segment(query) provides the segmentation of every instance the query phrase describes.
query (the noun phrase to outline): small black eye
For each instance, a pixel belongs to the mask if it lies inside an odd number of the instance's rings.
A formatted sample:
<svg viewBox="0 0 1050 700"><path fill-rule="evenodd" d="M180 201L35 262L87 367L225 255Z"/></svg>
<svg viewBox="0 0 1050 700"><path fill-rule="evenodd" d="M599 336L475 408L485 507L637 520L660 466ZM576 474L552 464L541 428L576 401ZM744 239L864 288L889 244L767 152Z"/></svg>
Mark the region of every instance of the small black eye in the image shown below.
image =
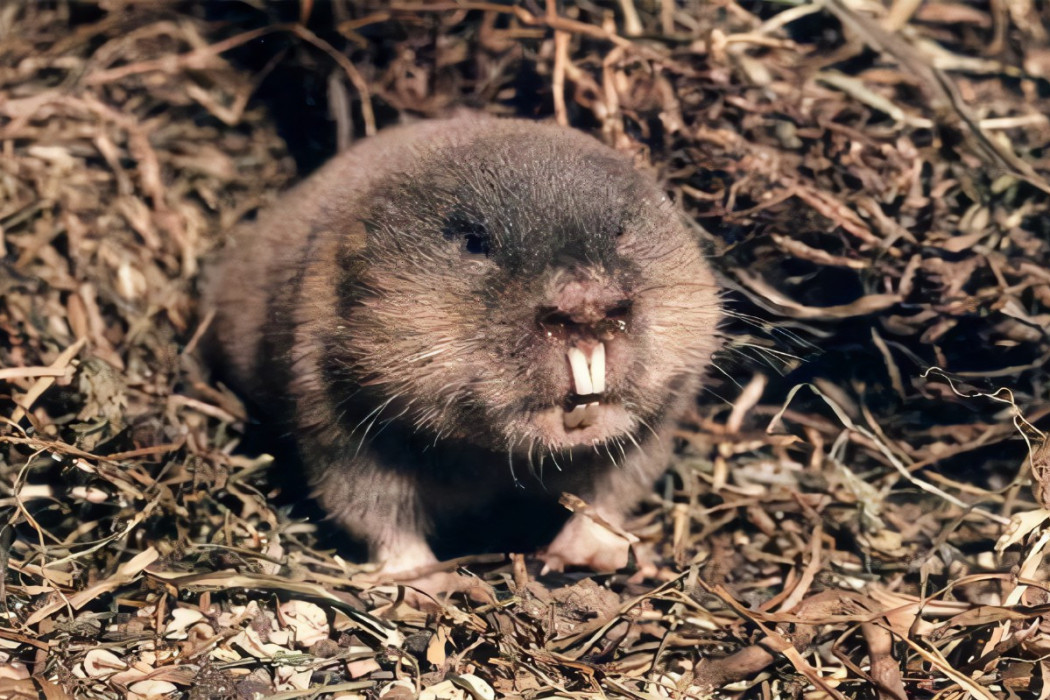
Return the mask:
<svg viewBox="0 0 1050 700"><path fill-rule="evenodd" d="M460 216L455 216L447 222L442 232L443 237L447 240L460 242L462 246L462 251L470 255L487 256L491 253L490 236L484 225Z"/></svg>
<svg viewBox="0 0 1050 700"><path fill-rule="evenodd" d="M465 248L467 252L473 255L483 255L488 256L490 252L489 239L487 233L470 233L464 236L465 244Z"/></svg>

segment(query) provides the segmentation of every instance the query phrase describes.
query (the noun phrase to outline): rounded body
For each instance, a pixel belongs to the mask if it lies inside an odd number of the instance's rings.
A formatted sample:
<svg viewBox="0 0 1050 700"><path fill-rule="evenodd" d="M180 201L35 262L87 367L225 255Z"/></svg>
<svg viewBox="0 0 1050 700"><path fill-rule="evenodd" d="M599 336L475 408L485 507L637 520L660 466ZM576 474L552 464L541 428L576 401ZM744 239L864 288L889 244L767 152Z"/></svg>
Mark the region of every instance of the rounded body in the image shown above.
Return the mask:
<svg viewBox="0 0 1050 700"><path fill-rule="evenodd" d="M216 310L213 333L235 387L291 428L322 505L394 572L434 562L427 538L443 524L526 492L540 505L568 491L588 501L600 518L617 525L667 465L673 422L695 397L717 341L718 289L695 240L654 179L634 169L629 159L576 130L525 121L462 117L389 129L352 147L284 196L256 221L238 227L212 274L206 301ZM611 568L626 562L626 544L592 521L575 515L547 549L548 564Z"/></svg>

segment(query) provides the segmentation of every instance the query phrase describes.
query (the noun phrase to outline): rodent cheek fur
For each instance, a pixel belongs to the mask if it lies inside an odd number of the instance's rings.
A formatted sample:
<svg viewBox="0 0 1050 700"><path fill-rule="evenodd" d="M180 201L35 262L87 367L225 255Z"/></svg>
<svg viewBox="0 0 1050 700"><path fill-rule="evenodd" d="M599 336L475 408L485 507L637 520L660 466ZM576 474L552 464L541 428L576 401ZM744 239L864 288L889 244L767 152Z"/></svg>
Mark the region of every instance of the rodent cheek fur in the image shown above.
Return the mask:
<svg viewBox="0 0 1050 700"><path fill-rule="evenodd" d="M355 302L346 309L341 353L349 380L378 392L384 400L374 417L381 423L396 416L440 437L481 437L462 434L462 426L476 424L477 390L494 379L484 371L492 364L492 343L481 335L478 320L485 301L479 295L480 284L496 267L486 261L463 261L450 244L415 251L385 250L380 245L370 248L365 273L355 280Z"/></svg>
<svg viewBox="0 0 1050 700"><path fill-rule="evenodd" d="M695 392L699 377L696 368L705 366L718 345L717 326L721 318L716 281L703 261L699 245L686 234L682 226L671 230L628 232L618 241L618 253L638 265L639 274L633 297L636 332L627 334L638 343L635 357L637 364L631 371L631 379L638 402L636 410L643 415L654 416L679 394Z"/></svg>

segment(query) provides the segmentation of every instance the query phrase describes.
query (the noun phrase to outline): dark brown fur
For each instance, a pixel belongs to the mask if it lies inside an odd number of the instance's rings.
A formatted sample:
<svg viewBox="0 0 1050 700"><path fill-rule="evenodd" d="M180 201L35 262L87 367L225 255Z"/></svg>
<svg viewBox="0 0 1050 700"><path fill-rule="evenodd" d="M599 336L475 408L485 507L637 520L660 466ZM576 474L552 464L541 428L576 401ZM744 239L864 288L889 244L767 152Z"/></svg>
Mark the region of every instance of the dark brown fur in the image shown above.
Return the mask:
<svg viewBox="0 0 1050 700"><path fill-rule="evenodd" d="M666 466L673 421L694 398L717 341L718 292L698 246L656 182L634 169L628 159L581 133L551 125L470 116L392 129L356 145L289 193L255 222L239 227L212 276L208 301L217 309L213 328L233 382L257 403L283 407L323 506L393 572L434 562L426 538L445 514L488 503L524 487L550 499L567 490L591 502L600 516L617 525ZM574 516L548 549L548 564L610 568L626 562L626 546L587 519ZM607 388L589 425L569 430L563 421L567 395L577 396L566 350L574 343L592 353L599 335L605 340Z"/></svg>

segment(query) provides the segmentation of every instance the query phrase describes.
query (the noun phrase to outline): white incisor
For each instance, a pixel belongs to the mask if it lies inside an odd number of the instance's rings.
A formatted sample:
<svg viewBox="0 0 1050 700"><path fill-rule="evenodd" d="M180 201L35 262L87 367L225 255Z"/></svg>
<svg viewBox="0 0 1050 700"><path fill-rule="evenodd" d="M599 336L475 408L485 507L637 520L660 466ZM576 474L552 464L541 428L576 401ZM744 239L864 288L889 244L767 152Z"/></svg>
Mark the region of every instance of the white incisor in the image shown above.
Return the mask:
<svg viewBox="0 0 1050 700"><path fill-rule="evenodd" d="M589 359L580 348L575 346L568 348L567 355L572 374L574 393L580 396L604 393L606 386L605 344L598 342ZM589 426L597 421L599 402L596 401L585 405L575 405L571 411L565 412L563 420L566 430Z"/></svg>

